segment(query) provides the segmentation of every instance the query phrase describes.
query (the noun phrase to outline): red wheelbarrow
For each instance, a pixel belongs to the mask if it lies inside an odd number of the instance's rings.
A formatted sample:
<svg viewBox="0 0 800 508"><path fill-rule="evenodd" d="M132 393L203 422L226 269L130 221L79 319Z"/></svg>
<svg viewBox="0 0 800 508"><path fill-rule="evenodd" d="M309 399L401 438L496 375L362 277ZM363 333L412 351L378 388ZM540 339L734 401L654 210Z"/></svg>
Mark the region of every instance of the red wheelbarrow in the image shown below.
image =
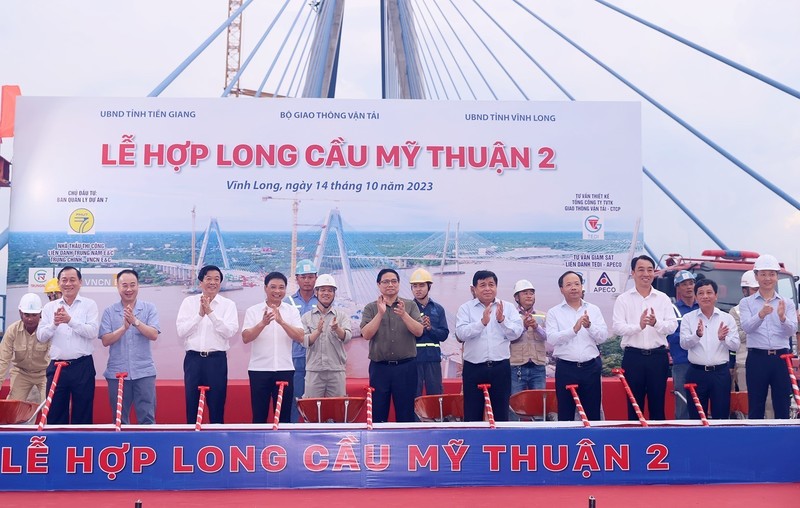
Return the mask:
<svg viewBox="0 0 800 508"><path fill-rule="evenodd" d="M326 398L301 398L297 399L297 406L300 414L306 422L315 423L353 423L358 417L366 401L366 397L328 397Z"/></svg>
<svg viewBox="0 0 800 508"><path fill-rule="evenodd" d="M534 390L524 390L510 396L509 405L512 411L519 416L521 421L530 421L534 420L547 421L556 421L558 413L557 398L553 389L538 389Z"/></svg>
<svg viewBox="0 0 800 508"><path fill-rule="evenodd" d="M439 395L428 395L416 397L414 406L415 412L420 421L425 422L442 422L463 421L464 416L463 399L463 394L443 394Z"/></svg>
<svg viewBox="0 0 800 508"><path fill-rule="evenodd" d="M14 425L19 424L32 423L41 406L32 402L10 399L0 400L0 425Z"/></svg>

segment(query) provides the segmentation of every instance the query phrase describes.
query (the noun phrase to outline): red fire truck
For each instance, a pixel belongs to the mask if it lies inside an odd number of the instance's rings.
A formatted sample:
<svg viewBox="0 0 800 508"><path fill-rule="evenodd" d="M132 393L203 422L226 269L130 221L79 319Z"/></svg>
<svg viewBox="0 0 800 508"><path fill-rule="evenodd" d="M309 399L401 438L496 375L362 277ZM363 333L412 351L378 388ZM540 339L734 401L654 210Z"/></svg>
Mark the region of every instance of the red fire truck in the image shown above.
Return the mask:
<svg viewBox="0 0 800 508"><path fill-rule="evenodd" d="M740 284L742 274L746 271L752 269L755 261L760 253L749 251L717 250L704 250L699 258L689 258L676 253L665 254L659 261L659 266L666 267L657 271L653 284L655 288L665 293L671 297L675 296L673 280L676 273L681 270L687 270L695 274L698 278L702 276L715 281L719 286L717 306L722 310L726 311L738 304L742 296ZM777 291L782 295L793 300L797 306L798 298L797 277L785 269L783 263L780 263L781 269L778 275Z"/></svg>

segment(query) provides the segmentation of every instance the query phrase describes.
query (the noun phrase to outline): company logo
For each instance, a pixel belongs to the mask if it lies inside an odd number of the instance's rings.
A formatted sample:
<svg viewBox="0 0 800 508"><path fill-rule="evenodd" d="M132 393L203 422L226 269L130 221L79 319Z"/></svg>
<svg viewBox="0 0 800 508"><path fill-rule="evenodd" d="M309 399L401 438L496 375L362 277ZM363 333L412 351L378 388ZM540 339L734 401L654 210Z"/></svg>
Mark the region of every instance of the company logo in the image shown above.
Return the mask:
<svg viewBox="0 0 800 508"><path fill-rule="evenodd" d="M70 228L76 233L81 234L88 233L94 227L94 216L90 210L84 208L80 208L75 210L70 214L69 223Z"/></svg>
<svg viewBox="0 0 800 508"><path fill-rule="evenodd" d="M584 226L587 231L591 233L595 233L599 232L602 228L602 223L599 217L595 215L591 215L586 218L584 222Z"/></svg>
<svg viewBox="0 0 800 508"><path fill-rule="evenodd" d="M601 274L598 278L594 285L593 292L596 293L600 292L605 293L616 293L616 289L611 279L606 272L601 272Z"/></svg>
<svg viewBox="0 0 800 508"><path fill-rule="evenodd" d="M33 280L37 283L45 283L48 278L49 275L48 271L42 270L37 270L33 275Z"/></svg>

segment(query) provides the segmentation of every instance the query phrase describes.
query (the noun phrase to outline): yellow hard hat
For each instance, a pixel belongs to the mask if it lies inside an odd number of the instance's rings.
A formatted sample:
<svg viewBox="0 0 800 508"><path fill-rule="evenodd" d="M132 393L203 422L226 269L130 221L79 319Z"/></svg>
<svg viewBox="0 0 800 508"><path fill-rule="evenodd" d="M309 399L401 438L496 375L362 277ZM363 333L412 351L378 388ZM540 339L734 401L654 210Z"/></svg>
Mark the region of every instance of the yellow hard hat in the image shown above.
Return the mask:
<svg viewBox="0 0 800 508"><path fill-rule="evenodd" d="M424 282L432 283L433 281L431 273L424 269L420 268L420 269L415 270L412 274L410 278L410 283L426 283Z"/></svg>
<svg viewBox="0 0 800 508"><path fill-rule="evenodd" d="M61 291L57 278L50 278L46 283L44 289L44 293L62 292Z"/></svg>

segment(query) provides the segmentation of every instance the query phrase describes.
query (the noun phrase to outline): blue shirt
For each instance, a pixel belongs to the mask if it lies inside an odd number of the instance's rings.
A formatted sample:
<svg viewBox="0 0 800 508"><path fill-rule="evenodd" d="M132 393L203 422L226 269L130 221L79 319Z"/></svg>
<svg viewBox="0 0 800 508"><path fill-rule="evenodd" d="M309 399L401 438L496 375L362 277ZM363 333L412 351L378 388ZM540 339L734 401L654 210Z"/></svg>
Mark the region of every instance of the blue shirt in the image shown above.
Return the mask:
<svg viewBox="0 0 800 508"><path fill-rule="evenodd" d="M439 304L429 299L427 305L422 306L420 302L415 299L414 301L422 314L430 318L431 329L424 328L423 334L416 339L417 354L416 358L418 362L437 362L441 360L441 349L439 343L445 341L449 335L449 330L444 308Z"/></svg>
<svg viewBox="0 0 800 508"><path fill-rule="evenodd" d="M288 303L296 307L299 312L301 317L307 312L311 311L317 305L318 300L314 294L308 301L303 300L299 290L295 294L284 298L284 302ZM302 345L296 342L292 341L292 358L306 358L306 348Z"/></svg>
<svg viewBox="0 0 800 508"><path fill-rule="evenodd" d="M797 331L798 326L796 309L792 301L776 293L768 302L758 292L750 296L742 299L739 307L741 327L747 335L747 348L763 349L768 350L789 348L791 338ZM782 324L777 313L778 303L782 299L786 305L785 320ZM761 319L758 314L767 302L773 307L772 312Z"/></svg>
<svg viewBox="0 0 800 508"><path fill-rule="evenodd" d="M141 334L137 328L131 325L118 341L112 344L109 349L109 357L107 367L103 375L107 379L115 379L117 372L128 372L128 379L133 380L157 375L151 351L151 340ZM121 302L117 302L104 310L99 330L99 338L118 329L123 325L124 317L124 308ZM134 309L134 316L144 324L151 326L160 332L158 312L153 304L148 302L137 300Z"/></svg>
<svg viewBox="0 0 800 508"><path fill-rule="evenodd" d="M675 332L667 336L667 340L669 344L669 350L674 364L684 364L688 363L688 351L682 348L680 344L681 327L682 319L678 319L678 327ZM679 312L681 317L694 310L700 308L696 300L690 308L682 299L678 298L676 302L675 306Z"/></svg>

